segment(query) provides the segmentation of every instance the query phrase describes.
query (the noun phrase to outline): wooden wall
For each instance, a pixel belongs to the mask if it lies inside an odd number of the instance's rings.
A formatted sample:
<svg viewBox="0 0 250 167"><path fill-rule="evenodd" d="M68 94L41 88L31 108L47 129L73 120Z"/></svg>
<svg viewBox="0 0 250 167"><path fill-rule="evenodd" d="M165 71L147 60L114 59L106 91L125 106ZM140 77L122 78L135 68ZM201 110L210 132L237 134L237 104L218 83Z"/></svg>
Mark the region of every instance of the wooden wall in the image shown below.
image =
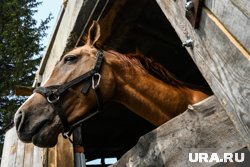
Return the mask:
<svg viewBox="0 0 250 167"><path fill-rule="evenodd" d="M4 146L3 150L2 157L1 167L41 167L45 166L45 160L47 156L47 150L36 147L32 144L25 144L20 141L17 136L15 128L12 128L6 133L5 138Z"/></svg>
<svg viewBox="0 0 250 167"><path fill-rule="evenodd" d="M178 35L183 42L190 38L194 40L194 48L187 48L189 53L205 78L216 96L233 122L237 129L244 139L248 142L250 141L250 105L249 101L250 97L250 52L250 34L249 30L250 24L250 1L246 0L241 1L229 0L205 0L202 10L199 28L195 30L189 23L185 16L185 0L178 0L174 1L170 0L156 0L167 18L175 29Z"/></svg>

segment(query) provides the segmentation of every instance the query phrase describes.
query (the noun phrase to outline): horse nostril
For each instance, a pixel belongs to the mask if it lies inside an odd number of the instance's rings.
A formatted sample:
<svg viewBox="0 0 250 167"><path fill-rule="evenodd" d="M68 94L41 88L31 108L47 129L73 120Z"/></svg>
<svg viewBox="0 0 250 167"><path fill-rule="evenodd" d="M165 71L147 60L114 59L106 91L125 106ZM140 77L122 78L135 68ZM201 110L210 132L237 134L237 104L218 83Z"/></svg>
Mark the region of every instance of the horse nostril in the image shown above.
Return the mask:
<svg viewBox="0 0 250 167"><path fill-rule="evenodd" d="M24 112L20 111L19 111L15 114L15 118L14 121L17 131L20 131L22 127L24 120Z"/></svg>

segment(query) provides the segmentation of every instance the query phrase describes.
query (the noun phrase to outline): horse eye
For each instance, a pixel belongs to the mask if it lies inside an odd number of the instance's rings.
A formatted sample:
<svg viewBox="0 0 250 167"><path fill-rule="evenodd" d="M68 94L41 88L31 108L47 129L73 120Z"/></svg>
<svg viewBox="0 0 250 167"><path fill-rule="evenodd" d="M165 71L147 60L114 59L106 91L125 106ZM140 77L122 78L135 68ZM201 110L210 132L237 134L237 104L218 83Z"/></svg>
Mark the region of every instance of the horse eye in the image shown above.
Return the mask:
<svg viewBox="0 0 250 167"><path fill-rule="evenodd" d="M71 63L77 60L77 56L73 55L70 55L66 57L65 56L64 61L66 63Z"/></svg>

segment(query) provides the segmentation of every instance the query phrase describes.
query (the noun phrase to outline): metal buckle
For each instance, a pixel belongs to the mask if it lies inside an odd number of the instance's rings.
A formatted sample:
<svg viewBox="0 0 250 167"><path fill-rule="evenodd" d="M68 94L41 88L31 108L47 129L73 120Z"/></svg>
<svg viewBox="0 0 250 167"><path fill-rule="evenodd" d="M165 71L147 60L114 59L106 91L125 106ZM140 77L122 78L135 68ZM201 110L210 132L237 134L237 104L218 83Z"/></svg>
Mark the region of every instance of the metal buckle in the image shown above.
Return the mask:
<svg viewBox="0 0 250 167"><path fill-rule="evenodd" d="M63 138L68 139L74 146L74 143L72 139L69 137L71 136L70 132L62 132L62 134Z"/></svg>
<svg viewBox="0 0 250 167"><path fill-rule="evenodd" d="M92 77L92 88L95 89L99 86L101 78L101 75L99 73L95 73ZM95 77L97 77L97 81L95 84Z"/></svg>
<svg viewBox="0 0 250 167"><path fill-rule="evenodd" d="M56 103L60 98L60 96L56 95L52 93L52 94L47 97L47 101L52 104Z"/></svg>
<svg viewBox="0 0 250 167"><path fill-rule="evenodd" d="M67 132L63 132L62 135L65 139L69 139L71 134L70 134Z"/></svg>

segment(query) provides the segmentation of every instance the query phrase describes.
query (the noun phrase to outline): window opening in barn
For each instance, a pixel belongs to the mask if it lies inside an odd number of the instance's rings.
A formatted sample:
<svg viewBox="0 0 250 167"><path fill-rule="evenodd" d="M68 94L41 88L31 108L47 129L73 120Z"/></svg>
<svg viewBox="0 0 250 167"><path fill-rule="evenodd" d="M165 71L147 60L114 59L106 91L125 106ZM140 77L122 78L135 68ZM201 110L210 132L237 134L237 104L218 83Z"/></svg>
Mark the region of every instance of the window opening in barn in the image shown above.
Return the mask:
<svg viewBox="0 0 250 167"><path fill-rule="evenodd" d="M108 49L112 49L122 53L135 53L137 49L146 56L151 58L163 65L180 80L204 89L210 92L210 88L186 50L175 31L161 10L156 1L148 0L122 0L120 1L110 0L100 18L99 23L101 27L101 36L98 45L105 50ZM119 158L127 151L135 145L139 138L141 136L154 129L155 126L136 115L123 106L113 103L105 107L105 112L86 122L82 128L84 148L85 148L85 155L88 162L103 157L107 158L114 157ZM82 35L86 40L87 31ZM98 13L97 16L93 16L92 19L98 18ZM88 27L93 23L90 20ZM78 45L82 45L81 41Z"/></svg>

